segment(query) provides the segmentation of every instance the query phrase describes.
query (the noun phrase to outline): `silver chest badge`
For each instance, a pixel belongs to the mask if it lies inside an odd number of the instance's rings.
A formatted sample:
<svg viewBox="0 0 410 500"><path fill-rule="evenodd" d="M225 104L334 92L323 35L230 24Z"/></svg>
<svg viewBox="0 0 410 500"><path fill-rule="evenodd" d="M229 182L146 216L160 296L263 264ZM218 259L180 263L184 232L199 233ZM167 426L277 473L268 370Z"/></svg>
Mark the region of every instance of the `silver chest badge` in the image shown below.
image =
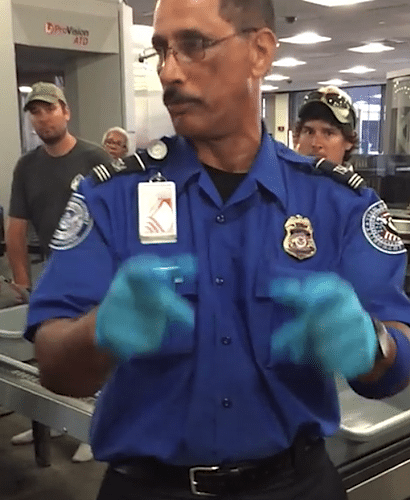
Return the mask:
<svg viewBox="0 0 410 500"><path fill-rule="evenodd" d="M317 250L313 237L313 229L309 219L300 215L292 216L286 221L285 226L286 234L283 243L284 250L290 255L300 260L303 260L311 257L315 255Z"/></svg>

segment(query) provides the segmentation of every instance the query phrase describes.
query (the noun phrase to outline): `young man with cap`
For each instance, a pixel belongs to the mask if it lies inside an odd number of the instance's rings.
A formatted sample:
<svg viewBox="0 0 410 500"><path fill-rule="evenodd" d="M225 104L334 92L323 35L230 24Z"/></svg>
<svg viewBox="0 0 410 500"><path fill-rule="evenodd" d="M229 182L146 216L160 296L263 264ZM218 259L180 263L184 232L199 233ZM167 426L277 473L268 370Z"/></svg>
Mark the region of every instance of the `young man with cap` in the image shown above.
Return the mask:
<svg viewBox="0 0 410 500"><path fill-rule="evenodd" d="M31 281L27 241L29 222L34 226L42 252L48 256L50 252L49 244L66 206L71 193L76 187L81 179L87 175L92 168L99 164L110 162L110 158L102 148L89 142L74 137L68 130L70 111L66 98L62 90L52 83L40 82L34 84L25 104L24 111L28 112L33 128L42 141L42 145L22 156L18 161L14 171L8 219L5 238L8 259L11 267L14 282L13 286L23 294L31 288ZM32 441L32 431L28 431L13 438L12 442L17 445ZM78 457L93 457L84 447L79 452Z"/></svg>
<svg viewBox="0 0 410 500"><path fill-rule="evenodd" d="M356 114L350 96L345 92L335 86L329 86L321 88L306 95L304 102L298 113L299 119L295 127L294 140L295 149L302 155L324 158L335 163L341 164L346 162L349 158L358 141L355 129L356 125Z"/></svg>
<svg viewBox="0 0 410 500"><path fill-rule="evenodd" d="M155 57L164 96L177 136L164 138L139 155L146 165L142 172L125 171L105 177L94 171L71 197L82 213L68 249L63 239L31 296L26 337L34 341L43 385L59 393L86 396L101 388L91 426L91 441L96 458L110 464L97 499L109 500L217 498L223 500L344 500L346 495L341 481L325 450L324 439L338 430L340 418L334 374L346 377L357 393L374 398L390 395L407 385L410 368L410 301L402 291L406 259L403 241L389 232L388 219L379 216L386 208L374 192L357 181L353 187L343 175L337 180L315 168L316 161L302 156L269 138L260 116L261 82L272 64L277 45L272 0L158 0L154 15L153 49L144 55Z"/></svg>

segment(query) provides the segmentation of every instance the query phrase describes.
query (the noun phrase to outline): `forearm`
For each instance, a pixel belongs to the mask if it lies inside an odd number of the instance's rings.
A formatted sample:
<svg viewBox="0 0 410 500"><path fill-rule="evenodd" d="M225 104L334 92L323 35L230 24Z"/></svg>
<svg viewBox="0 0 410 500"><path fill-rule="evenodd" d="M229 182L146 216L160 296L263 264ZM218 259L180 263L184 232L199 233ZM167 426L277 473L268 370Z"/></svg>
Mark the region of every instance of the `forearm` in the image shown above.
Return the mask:
<svg viewBox="0 0 410 500"><path fill-rule="evenodd" d="M31 282L29 264L29 259L27 242L26 231L25 227L23 225L17 229L11 223L6 235L6 251L13 277L14 282L22 286L27 287L31 287Z"/></svg>
<svg viewBox="0 0 410 500"><path fill-rule="evenodd" d="M410 362L408 358L408 352L410 352L410 347L406 340L410 341L410 328L406 325L402 323L394 321L383 322L387 328L392 327L397 331L396 335L403 335L402 342L402 349L404 345L404 352L398 352L398 347L394 338L388 332L388 350L385 358L375 362L372 372L359 376L355 381L351 381L352 387L359 393L367 397L384 397L393 395L403 389L409 384Z"/></svg>
<svg viewBox="0 0 410 500"><path fill-rule="evenodd" d="M17 284L27 288L31 288L31 280L29 266L29 260L27 248L26 246L25 249L18 252L11 252L7 251L8 259L12 273L13 281Z"/></svg>
<svg viewBox="0 0 410 500"><path fill-rule="evenodd" d="M75 319L55 319L43 323L37 331L35 338L35 350L40 369L41 384L54 392L75 397L84 397L93 395L104 383L114 363L112 358L98 349L95 344L94 338L96 309L83 316Z"/></svg>

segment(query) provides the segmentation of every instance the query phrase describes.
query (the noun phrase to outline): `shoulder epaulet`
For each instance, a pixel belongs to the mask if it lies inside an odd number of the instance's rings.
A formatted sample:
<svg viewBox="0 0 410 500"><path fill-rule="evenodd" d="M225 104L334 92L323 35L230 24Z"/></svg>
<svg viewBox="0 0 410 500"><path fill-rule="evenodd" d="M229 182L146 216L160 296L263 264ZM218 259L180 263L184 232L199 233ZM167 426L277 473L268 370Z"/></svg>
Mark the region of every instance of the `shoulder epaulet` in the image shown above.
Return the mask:
<svg viewBox="0 0 410 500"><path fill-rule="evenodd" d="M107 165L102 164L95 166L92 170L91 175L96 183L99 184L109 180L118 174L122 174L140 172L146 171L150 164L153 160L157 162L162 160L168 155L168 149L165 143L161 139L150 143L146 149L138 149L134 154L123 159L116 160Z"/></svg>
<svg viewBox="0 0 410 500"><path fill-rule="evenodd" d="M350 167L339 164L337 164L325 159L320 159L314 164L314 168L320 171L329 176L336 181L342 184L344 184L355 190L366 187L365 180Z"/></svg>
<svg viewBox="0 0 410 500"><path fill-rule="evenodd" d="M109 180L119 171L123 171L127 167L121 165L119 169L119 162L113 162L110 164L104 164L102 163L92 168L91 172L91 176L97 184L105 182Z"/></svg>

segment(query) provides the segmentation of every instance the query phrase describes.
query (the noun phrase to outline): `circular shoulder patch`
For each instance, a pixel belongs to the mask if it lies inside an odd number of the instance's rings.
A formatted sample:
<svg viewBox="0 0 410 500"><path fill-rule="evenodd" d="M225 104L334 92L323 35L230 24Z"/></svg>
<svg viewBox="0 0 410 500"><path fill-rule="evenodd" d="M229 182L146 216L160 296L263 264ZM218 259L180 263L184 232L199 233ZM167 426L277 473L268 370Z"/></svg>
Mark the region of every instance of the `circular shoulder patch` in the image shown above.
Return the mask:
<svg viewBox="0 0 410 500"><path fill-rule="evenodd" d="M369 207L363 215L362 226L363 232L366 238L375 248L384 253L391 254L398 254L406 252L405 246L394 225L386 204L380 200Z"/></svg>
<svg viewBox="0 0 410 500"><path fill-rule="evenodd" d="M73 193L61 218L58 226L54 233L49 246L54 250L68 250L80 244L89 234L93 226L93 220L90 215L87 207L80 194Z"/></svg>

